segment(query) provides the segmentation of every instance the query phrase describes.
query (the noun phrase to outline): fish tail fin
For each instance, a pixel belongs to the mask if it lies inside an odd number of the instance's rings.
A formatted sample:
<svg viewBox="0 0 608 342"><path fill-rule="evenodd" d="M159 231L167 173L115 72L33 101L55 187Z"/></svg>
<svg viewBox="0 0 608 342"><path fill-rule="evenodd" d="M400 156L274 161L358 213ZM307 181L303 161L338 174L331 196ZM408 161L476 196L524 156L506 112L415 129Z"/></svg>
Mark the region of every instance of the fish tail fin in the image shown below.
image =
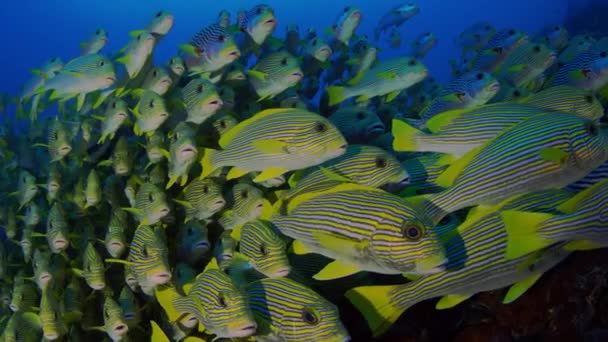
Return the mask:
<svg viewBox="0 0 608 342"><path fill-rule="evenodd" d="M329 97L329 105L332 106L340 103L347 99L348 97L346 93L346 89L345 87L335 86L331 86L327 88L327 92Z"/></svg>
<svg viewBox="0 0 608 342"><path fill-rule="evenodd" d="M41 95L37 94L32 97L32 101L30 111L30 118L32 122L35 122L37 120L38 112L38 108L40 101Z"/></svg>
<svg viewBox="0 0 608 342"><path fill-rule="evenodd" d="M356 287L346 292L346 296L353 305L361 312L368 324L374 337L378 337L387 331L390 326L396 321L407 308L407 306L400 305L400 301L397 297L404 285L386 285L384 286L368 286Z"/></svg>
<svg viewBox="0 0 608 342"><path fill-rule="evenodd" d="M506 210L501 212L501 217L507 233L507 247L505 257L508 260L512 260L541 249L554 243L553 239L545 238L539 235L539 229L543 222L555 217L555 215L543 213L518 211L516 210Z"/></svg>
<svg viewBox="0 0 608 342"><path fill-rule="evenodd" d="M204 149L203 156L201 160L202 171L200 177L201 179L206 177L212 173L216 168L214 165L213 161L213 157L217 152L216 150L210 149Z"/></svg>
<svg viewBox="0 0 608 342"><path fill-rule="evenodd" d="M401 120L393 119L392 122L392 132L394 139L393 143L393 147L395 151L418 151L417 141L417 137L424 135L424 133L415 128L411 126L407 123Z"/></svg>

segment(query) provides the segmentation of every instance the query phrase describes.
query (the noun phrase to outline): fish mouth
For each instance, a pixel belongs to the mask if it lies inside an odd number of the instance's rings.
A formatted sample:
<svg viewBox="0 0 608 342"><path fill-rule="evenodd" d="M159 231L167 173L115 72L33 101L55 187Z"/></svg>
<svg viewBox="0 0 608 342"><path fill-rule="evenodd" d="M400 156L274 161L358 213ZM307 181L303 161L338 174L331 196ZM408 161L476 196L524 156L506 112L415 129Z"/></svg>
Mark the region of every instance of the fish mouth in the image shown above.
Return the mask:
<svg viewBox="0 0 608 342"><path fill-rule="evenodd" d="M246 337L251 336L255 334L257 329L257 325L254 323L250 323L248 324L243 326L234 330L235 331L231 334L231 337Z"/></svg>
<svg viewBox="0 0 608 342"><path fill-rule="evenodd" d="M164 156L163 154L157 151L151 151L153 152L149 152L149 158L153 160L158 160L163 158Z"/></svg>
<svg viewBox="0 0 608 342"><path fill-rule="evenodd" d="M89 286L90 287L94 290L101 290L105 288L105 283L98 283L96 284L93 283L89 284Z"/></svg>
<svg viewBox="0 0 608 342"><path fill-rule="evenodd" d="M195 147L190 145L191 146L187 146L180 150L180 156L182 156L184 158L190 158L194 156L198 153L198 151Z"/></svg>
<svg viewBox="0 0 608 342"><path fill-rule="evenodd" d="M123 166L120 166L115 169L115 170L118 175L123 175L128 173L129 169L127 167Z"/></svg>
<svg viewBox="0 0 608 342"><path fill-rule="evenodd" d="M58 339L59 335L56 333L48 333L44 334L44 337L49 340L54 340Z"/></svg>
<svg viewBox="0 0 608 342"><path fill-rule="evenodd" d="M72 148L70 146L66 145L67 146L63 146L58 149L60 153L65 154L69 154L67 153L71 152Z"/></svg>
<svg viewBox="0 0 608 342"><path fill-rule="evenodd" d="M331 55L333 51L328 47L324 47L320 49L319 49L318 53L320 57L326 59Z"/></svg>
<svg viewBox="0 0 608 342"><path fill-rule="evenodd" d="M165 84L168 86L171 86L173 82L171 79L162 79L160 82L160 83Z"/></svg>
<svg viewBox="0 0 608 342"><path fill-rule="evenodd" d="M489 88L491 91L495 91L497 92L499 91L501 87L499 82L495 82L491 84Z"/></svg>
<svg viewBox="0 0 608 342"><path fill-rule="evenodd" d="M171 273L166 271L161 271L163 272L158 272L150 276L152 283L156 285L160 285L165 284L171 280Z"/></svg>
<svg viewBox="0 0 608 342"><path fill-rule="evenodd" d="M207 106L213 110L217 110L222 107L223 103L224 104L222 100L218 98L213 100L207 103Z"/></svg>
<svg viewBox="0 0 608 342"><path fill-rule="evenodd" d="M49 183L48 188L48 189L50 192L54 192L58 191L60 186L59 185L58 183Z"/></svg>
<svg viewBox="0 0 608 342"><path fill-rule="evenodd" d="M67 246L67 240L62 239L58 239L53 242L53 246L54 246L56 250L62 250L66 248Z"/></svg>
<svg viewBox="0 0 608 342"><path fill-rule="evenodd" d="M271 26L273 27L277 25L278 23L276 19L274 18L269 18L262 24L265 26Z"/></svg>
<svg viewBox="0 0 608 342"><path fill-rule="evenodd" d="M190 314L191 315L189 315L181 321L180 322L183 326L187 328L191 328L195 327L198 323L198 319L194 316Z"/></svg>
<svg viewBox="0 0 608 342"><path fill-rule="evenodd" d="M278 269L274 271L269 274L270 277L285 277L290 274L291 269L288 265L287 267L283 267Z"/></svg>
<svg viewBox="0 0 608 342"><path fill-rule="evenodd" d="M229 52L228 55L232 60L233 61L237 59L241 56L240 50L233 50Z"/></svg>
<svg viewBox="0 0 608 342"><path fill-rule="evenodd" d="M404 189L406 186L410 184L410 180L409 176L404 177L404 178L397 182L393 182L389 183L386 184L381 187L382 188L386 191L392 193L397 193Z"/></svg>
<svg viewBox="0 0 608 342"><path fill-rule="evenodd" d="M382 123L378 123L368 128L368 132L367 132L369 135L381 133L384 133L385 129L385 127Z"/></svg>
<svg viewBox="0 0 608 342"><path fill-rule="evenodd" d="M116 324L112 330L113 330L113 332L120 336L126 334L128 331L128 327L127 325L123 323L118 323L120 324Z"/></svg>
<svg viewBox="0 0 608 342"><path fill-rule="evenodd" d="M113 84L115 81L116 80L115 77L109 76L104 79L109 82L111 84Z"/></svg>
<svg viewBox="0 0 608 342"><path fill-rule="evenodd" d="M19 307L16 305L12 303L9 306L9 307L11 310L11 311L15 312L19 311Z"/></svg>
<svg viewBox="0 0 608 342"><path fill-rule="evenodd" d="M159 114L159 117L164 118L168 117L169 114L167 112L163 112Z"/></svg>
<svg viewBox="0 0 608 342"><path fill-rule="evenodd" d="M117 257L121 255L124 250L126 246L121 242L119 241L111 241L106 245L109 253L114 257Z"/></svg>
<svg viewBox="0 0 608 342"><path fill-rule="evenodd" d="M169 208L165 208L167 207L163 208L159 210L159 214L163 217L169 214L170 211Z"/></svg>
<svg viewBox="0 0 608 342"><path fill-rule="evenodd" d="M193 245L193 249L201 249L208 250L210 245L208 241L200 241Z"/></svg>
<svg viewBox="0 0 608 342"><path fill-rule="evenodd" d="M43 272L39 277L39 281L43 283L45 283L51 280L52 278L51 274L47 272Z"/></svg>
<svg viewBox="0 0 608 342"><path fill-rule="evenodd" d="M225 206L226 202L226 201L222 199L217 201L211 206L212 211L213 210L219 211Z"/></svg>

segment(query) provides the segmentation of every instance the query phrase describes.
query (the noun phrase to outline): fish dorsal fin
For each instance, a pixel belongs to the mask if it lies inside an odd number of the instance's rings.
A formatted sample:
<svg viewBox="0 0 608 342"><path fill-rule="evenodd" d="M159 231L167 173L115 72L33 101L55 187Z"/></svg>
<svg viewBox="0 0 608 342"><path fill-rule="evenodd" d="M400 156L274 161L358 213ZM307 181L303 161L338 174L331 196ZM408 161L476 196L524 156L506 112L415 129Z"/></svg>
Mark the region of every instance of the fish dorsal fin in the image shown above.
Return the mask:
<svg viewBox="0 0 608 342"><path fill-rule="evenodd" d="M608 178L580 192L571 198L560 204L556 209L561 212L568 214L571 214L575 212L577 206L582 202L589 198L592 193L596 191L596 189L600 188L604 188L608 187Z"/></svg>
<svg viewBox="0 0 608 342"><path fill-rule="evenodd" d="M307 192L300 195L297 195L290 199L287 206L287 212L290 213L295 208L301 204L318 196L338 192L356 190L363 190L368 191L383 192L383 190L353 183L343 183L328 189L317 191Z"/></svg>
<svg viewBox="0 0 608 342"><path fill-rule="evenodd" d="M207 271L208 270L219 270L220 268L218 263L217 258L212 258L206 266L203 272Z"/></svg>
<svg viewBox="0 0 608 342"><path fill-rule="evenodd" d="M436 180L436 184L446 188L451 186L462 172L467 166L482 149L486 146L484 144L473 149L468 152L463 156L450 165Z"/></svg>
<svg viewBox="0 0 608 342"><path fill-rule="evenodd" d="M442 130L446 126L450 124L455 120L460 117L464 114L471 111L471 108L467 108L465 109L458 109L446 111L436 115L431 118L426 122L426 126L432 133L436 133Z"/></svg>
<svg viewBox="0 0 608 342"><path fill-rule="evenodd" d="M276 108L272 109L268 109L257 113L252 117L241 122L235 126L230 129L222 135L219 141L219 147L225 148L231 140L232 141L238 135L239 135L243 128L248 126L252 123L258 120L277 113L284 113L301 111L301 109L289 108Z"/></svg>

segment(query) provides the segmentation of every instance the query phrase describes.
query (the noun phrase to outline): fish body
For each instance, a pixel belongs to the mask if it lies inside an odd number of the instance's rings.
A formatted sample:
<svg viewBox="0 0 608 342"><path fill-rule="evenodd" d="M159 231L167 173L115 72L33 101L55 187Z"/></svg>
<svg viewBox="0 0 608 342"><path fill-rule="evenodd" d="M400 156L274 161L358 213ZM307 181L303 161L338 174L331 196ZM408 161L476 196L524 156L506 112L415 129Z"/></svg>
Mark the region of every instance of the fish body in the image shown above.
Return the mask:
<svg viewBox="0 0 608 342"><path fill-rule="evenodd" d="M270 54L262 58L253 68L248 71L249 79L251 84L260 98L259 101L274 97L288 88L295 86L304 76L297 59L286 51L278 51Z"/></svg>
<svg viewBox="0 0 608 342"><path fill-rule="evenodd" d="M410 57L399 57L388 60L382 61L367 71L359 81L354 85L347 87L332 86L327 88L330 105L337 104L349 98L357 96L357 101L360 102L376 96L388 95L389 102L403 90L423 80L428 74L427 68L421 63L415 59Z"/></svg>
<svg viewBox="0 0 608 342"><path fill-rule="evenodd" d="M195 179L186 186L183 192L184 200L189 204L185 205L186 211L186 222L193 220L206 220L224 208L226 202L223 197L221 184L210 178L199 179Z"/></svg>
<svg viewBox="0 0 608 342"><path fill-rule="evenodd" d="M604 115L604 108L596 96L593 91L587 90L572 86L564 85L547 88L524 98L520 99L518 102L548 110L572 113L595 121L601 119Z"/></svg>
<svg viewBox="0 0 608 342"><path fill-rule="evenodd" d="M203 78L191 80L181 91L182 99L187 112L187 121L191 122L195 124L200 124L213 115L220 109L222 108L223 102L218 93L215 85L210 81Z"/></svg>
<svg viewBox="0 0 608 342"><path fill-rule="evenodd" d="M227 197L228 205L231 208L224 211L218 222L226 230L231 230L236 228L249 221L254 220L262 215L265 209L268 210L271 206L264 197L262 190L255 186L246 182L239 182L232 187L229 197Z"/></svg>
<svg viewBox="0 0 608 342"><path fill-rule="evenodd" d="M126 236L125 232L128 227L128 219L127 212L119 208L117 208L112 210L111 216L108 225L104 240L104 242L106 249L112 258L119 258L123 255L127 248Z"/></svg>
<svg viewBox="0 0 608 342"><path fill-rule="evenodd" d="M18 211L19 211L32 201L37 194L39 190L36 184L36 178L29 172L25 170L19 171L17 190L14 194L16 195L19 205Z"/></svg>
<svg viewBox="0 0 608 342"><path fill-rule="evenodd" d="M233 166L227 178L236 178L252 171L263 171L254 181L262 181L270 179L289 171L312 166L343 154L346 147L346 142L338 130L326 119L317 114L297 109L269 109L261 112L248 119L241 122L223 135L218 143L222 149L216 151L206 150L202 160L203 170L201 177L205 177L220 167L227 166Z"/></svg>
<svg viewBox="0 0 608 342"><path fill-rule="evenodd" d="M53 253L60 253L69 247L68 230L68 223L60 203L55 202L49 211L47 218L46 229L46 236L49 247Z"/></svg>
<svg viewBox="0 0 608 342"><path fill-rule="evenodd" d="M348 47L349 42L355 31L359 25L362 19L362 12L357 8L348 6L344 8L344 9L342 14L338 17L338 19L333 27L333 38L338 42Z"/></svg>
<svg viewBox="0 0 608 342"><path fill-rule="evenodd" d="M137 77L144 66L148 58L152 53L157 40L152 33L144 30L140 31L134 31L131 33L132 39L123 50L123 55L116 60L117 63L124 64L130 79Z"/></svg>
<svg viewBox="0 0 608 342"><path fill-rule="evenodd" d="M170 144L169 158L169 172L168 170L169 181L166 186L167 190L181 178L180 185L185 186L190 170L198 156L198 149L195 145L195 131L188 123L182 122L174 129L172 140Z"/></svg>
<svg viewBox="0 0 608 342"><path fill-rule="evenodd" d="M124 208L124 209L133 213L140 223L140 226L149 225L153 225L159 222L163 218L169 214L170 210L168 206L165 193L155 185L151 183L144 183L138 188L135 199L135 208Z"/></svg>
<svg viewBox="0 0 608 342"><path fill-rule="evenodd" d="M551 85L570 85L588 90L596 91L608 82L608 51L600 51L592 49L580 53L571 61L560 68L552 80Z"/></svg>
<svg viewBox="0 0 608 342"><path fill-rule="evenodd" d="M191 221L180 226L177 237L177 245L178 257L183 261L191 265L195 265L196 263L201 261L204 256L210 251L211 245L208 236L208 230L205 224L203 224L198 221Z"/></svg>
<svg viewBox="0 0 608 342"><path fill-rule="evenodd" d="M258 219L245 223L240 231L239 251L245 258L250 267L268 277L284 277L288 275L291 270L287 256L287 249L285 241L280 237L272 226L268 221Z"/></svg>
<svg viewBox="0 0 608 342"><path fill-rule="evenodd" d="M457 45L462 49L463 55L469 52L476 51L481 49L488 44L490 40L496 32L496 28L488 22L482 21L473 24L462 31L456 41Z"/></svg>
<svg viewBox="0 0 608 342"><path fill-rule="evenodd" d="M170 73L169 69L162 67L153 67L148 73L142 84L142 88L151 90L162 96L164 96L170 89L173 84L173 80Z"/></svg>
<svg viewBox="0 0 608 342"><path fill-rule="evenodd" d="M269 5L259 4L246 11L240 11L237 20L237 26L239 30L246 32L256 45L261 46L264 42L274 31L278 25L277 20L274 14L274 11Z"/></svg>
<svg viewBox="0 0 608 342"><path fill-rule="evenodd" d="M80 44L81 52L82 55L95 54L105 47L109 40L107 32L102 28L98 28L89 38L87 41Z"/></svg>
<svg viewBox="0 0 608 342"><path fill-rule="evenodd" d="M473 71L474 70L493 72L502 64L509 55L519 47L529 41L528 37L524 32L514 29L505 29L495 33L485 46L481 48L472 64Z"/></svg>
<svg viewBox="0 0 608 342"><path fill-rule="evenodd" d="M374 31L375 39L378 40L381 34L389 28L393 27L400 27L403 23L419 13L420 12L420 8L416 2L410 2L405 4L399 5L393 8L382 16L377 25Z"/></svg>
<svg viewBox="0 0 608 342"><path fill-rule="evenodd" d="M168 255L168 250L164 240L163 232L158 227L142 226L136 229L130 247L127 259L128 263L127 267L134 276L137 283L141 288L144 293L150 295L154 292L154 288L160 285L165 284L171 280L171 274L169 270Z"/></svg>
<svg viewBox="0 0 608 342"><path fill-rule="evenodd" d="M424 58L429 51L437 44L438 40L435 34L431 32L426 32L417 37L417 39L411 44L413 53L411 54L417 58Z"/></svg>
<svg viewBox="0 0 608 342"><path fill-rule="evenodd" d="M339 109L327 118L340 130L349 143L357 143L361 144L369 141L384 133L385 129L385 125L375 112L356 106L347 106Z"/></svg>
<svg viewBox="0 0 608 342"><path fill-rule="evenodd" d="M149 136L167 120L169 116L164 99L161 96L154 92L146 89L141 95L136 106L132 111L136 119L133 129L136 135L140 135L145 134Z"/></svg>
<svg viewBox="0 0 608 342"><path fill-rule="evenodd" d="M226 28L216 23L204 28L194 35L187 45L182 46L182 52L181 56L190 74L209 73L217 71L230 64L239 58L241 53L234 39L228 32Z"/></svg>
<svg viewBox="0 0 608 342"><path fill-rule="evenodd" d="M508 57L500 68L497 77L506 81L515 87L523 86L532 81L539 76L553 64L557 59L556 53L546 45L542 44L527 43L522 45L518 48Z"/></svg>

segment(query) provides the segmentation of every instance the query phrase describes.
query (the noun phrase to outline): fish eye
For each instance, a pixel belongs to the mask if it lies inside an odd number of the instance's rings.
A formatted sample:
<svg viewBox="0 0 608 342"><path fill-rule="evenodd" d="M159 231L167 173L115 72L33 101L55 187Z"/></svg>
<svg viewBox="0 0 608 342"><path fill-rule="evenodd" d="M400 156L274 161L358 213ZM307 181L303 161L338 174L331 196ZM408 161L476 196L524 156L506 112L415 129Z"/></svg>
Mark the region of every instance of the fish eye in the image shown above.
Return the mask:
<svg viewBox="0 0 608 342"><path fill-rule="evenodd" d="M150 107L148 108L154 108L155 104L154 106L154 100L152 100L150 101L148 106Z"/></svg>
<svg viewBox="0 0 608 342"><path fill-rule="evenodd" d="M431 32L427 32L426 34L425 32L425 36L431 36Z"/></svg>
<svg viewBox="0 0 608 342"><path fill-rule="evenodd" d="M137 40L140 41L142 36L142 34L141 34L137 36Z"/></svg>
<svg viewBox="0 0 608 342"><path fill-rule="evenodd" d="M158 71L156 70L153 71L153 76L156 77L158 76Z"/></svg>
<svg viewBox="0 0 608 342"><path fill-rule="evenodd" d="M105 65L105 63L102 59L102 61L100 61L98 65L101 67Z"/></svg>
<svg viewBox="0 0 608 342"><path fill-rule="evenodd" d="M386 159L382 158L377 158L375 162L376 167L381 168L382 168L386 167L387 163Z"/></svg>
<svg viewBox="0 0 608 342"><path fill-rule="evenodd" d="M155 17L158 18L162 16L162 11L159 11L156 15Z"/></svg>
<svg viewBox="0 0 608 342"><path fill-rule="evenodd" d="M423 235L423 232L422 227L412 223L405 223L403 227L403 236L407 239L411 241L417 241L421 239Z"/></svg>
<svg viewBox="0 0 608 342"><path fill-rule="evenodd" d="M283 58L281 62L282 65L287 65L287 58Z"/></svg>
<svg viewBox="0 0 608 342"><path fill-rule="evenodd" d="M365 113L363 112L358 112L356 115L356 119L359 120L363 120L365 117Z"/></svg>
<svg viewBox="0 0 608 342"><path fill-rule="evenodd" d="M604 51L600 53L600 57L603 58L605 58L607 56L607 52L605 51Z"/></svg>
<svg viewBox="0 0 608 342"><path fill-rule="evenodd" d="M149 257L148 256L148 250L146 246L145 245L142 249L142 256L145 258Z"/></svg>
<svg viewBox="0 0 608 342"><path fill-rule="evenodd" d="M487 25L483 28L487 31L490 31L491 30L491 26L489 25Z"/></svg>
<svg viewBox="0 0 608 342"><path fill-rule="evenodd" d="M224 42L226 38L225 35L219 35L218 37L218 41L220 42Z"/></svg>
<svg viewBox="0 0 608 342"><path fill-rule="evenodd" d="M494 52L499 54L503 52L501 51L503 51L501 47L496 47L492 49Z"/></svg>
<svg viewBox="0 0 608 342"><path fill-rule="evenodd" d="M293 108L297 108L297 103L295 102L290 106Z"/></svg>
<svg viewBox="0 0 608 342"><path fill-rule="evenodd" d="M104 315L106 319L109 319L110 317L109 312L106 310L104 310Z"/></svg>
<svg viewBox="0 0 608 342"><path fill-rule="evenodd" d="M591 95L587 95L586 97L585 95L585 101L588 103L593 103L593 97Z"/></svg>
<svg viewBox="0 0 608 342"><path fill-rule="evenodd" d="M519 90L515 90L513 93L513 96L516 97L520 97L521 95L520 91Z"/></svg>
<svg viewBox="0 0 608 342"><path fill-rule="evenodd" d="M192 227L188 227L187 231L187 235L191 235L193 234L193 230Z"/></svg>
<svg viewBox="0 0 608 342"><path fill-rule="evenodd" d="M514 32L516 31L512 29L508 31L508 35L511 36L515 35L516 32Z"/></svg>
<svg viewBox="0 0 608 342"><path fill-rule="evenodd" d="M316 40L318 39L314 39L312 42L312 45L315 46L316 46L318 41Z"/></svg>
<svg viewBox="0 0 608 342"><path fill-rule="evenodd" d="M302 312L302 318L306 323L310 325L314 325L318 324L319 321L316 315L309 309L304 309Z"/></svg>
<svg viewBox="0 0 608 342"><path fill-rule="evenodd" d="M533 52L538 53L541 51L541 47L538 45L536 45L535 47L534 45Z"/></svg>
<svg viewBox="0 0 608 342"><path fill-rule="evenodd" d="M111 109L116 109L117 108L117 104L115 100L114 102L113 102L111 107L113 108Z"/></svg>
<svg viewBox="0 0 608 342"><path fill-rule="evenodd" d="M218 305L223 308L226 308L227 306L227 304L225 298L223 294L218 294Z"/></svg>
<svg viewBox="0 0 608 342"><path fill-rule="evenodd" d="M56 58L52 58L50 61L51 63L55 63L56 62Z"/></svg>
<svg viewBox="0 0 608 342"><path fill-rule="evenodd" d="M226 122L224 120L220 120L219 122L219 126L223 129L227 128L226 127Z"/></svg>
<svg viewBox="0 0 608 342"><path fill-rule="evenodd" d="M324 123L320 122L316 124L315 129L317 132L321 133L326 131L327 130L327 126Z"/></svg>
<svg viewBox="0 0 608 342"><path fill-rule="evenodd" d="M98 35L102 34L100 33L102 32L98 29L99 30L96 30L95 34Z"/></svg>
<svg viewBox="0 0 608 342"><path fill-rule="evenodd" d="M483 73L479 73L477 74L476 75L476 79L478 80L482 80L484 77Z"/></svg>
<svg viewBox="0 0 608 342"><path fill-rule="evenodd" d="M267 254L267 250L264 244L261 244L260 247L259 251L262 256L266 256Z"/></svg>
<svg viewBox="0 0 608 342"><path fill-rule="evenodd" d="M580 46L584 45L583 44L583 41L579 41L578 44Z"/></svg>
<svg viewBox="0 0 608 342"><path fill-rule="evenodd" d="M200 85L198 85L196 89L197 93L202 93L204 90L204 88L202 84Z"/></svg>
<svg viewBox="0 0 608 342"><path fill-rule="evenodd" d="M154 197L152 193L149 193L148 195L148 199L151 203L152 202L154 201Z"/></svg>
<svg viewBox="0 0 608 342"><path fill-rule="evenodd" d="M256 11L256 14L261 14L263 11L264 10L260 7L258 7Z"/></svg>
<svg viewBox="0 0 608 342"><path fill-rule="evenodd" d="M408 64L410 66L415 66L417 63L417 61L413 59L409 61Z"/></svg>
<svg viewBox="0 0 608 342"><path fill-rule="evenodd" d="M598 133L598 128L594 123L590 122L586 125L586 127L585 128L588 134L592 136L597 136L599 132Z"/></svg>
<svg viewBox="0 0 608 342"><path fill-rule="evenodd" d="M242 198L247 198L248 196L248 191L246 190L242 190L240 195L241 195Z"/></svg>
<svg viewBox="0 0 608 342"><path fill-rule="evenodd" d="M344 8L344 13L346 13L350 10L350 6L349 8L348 6Z"/></svg>

